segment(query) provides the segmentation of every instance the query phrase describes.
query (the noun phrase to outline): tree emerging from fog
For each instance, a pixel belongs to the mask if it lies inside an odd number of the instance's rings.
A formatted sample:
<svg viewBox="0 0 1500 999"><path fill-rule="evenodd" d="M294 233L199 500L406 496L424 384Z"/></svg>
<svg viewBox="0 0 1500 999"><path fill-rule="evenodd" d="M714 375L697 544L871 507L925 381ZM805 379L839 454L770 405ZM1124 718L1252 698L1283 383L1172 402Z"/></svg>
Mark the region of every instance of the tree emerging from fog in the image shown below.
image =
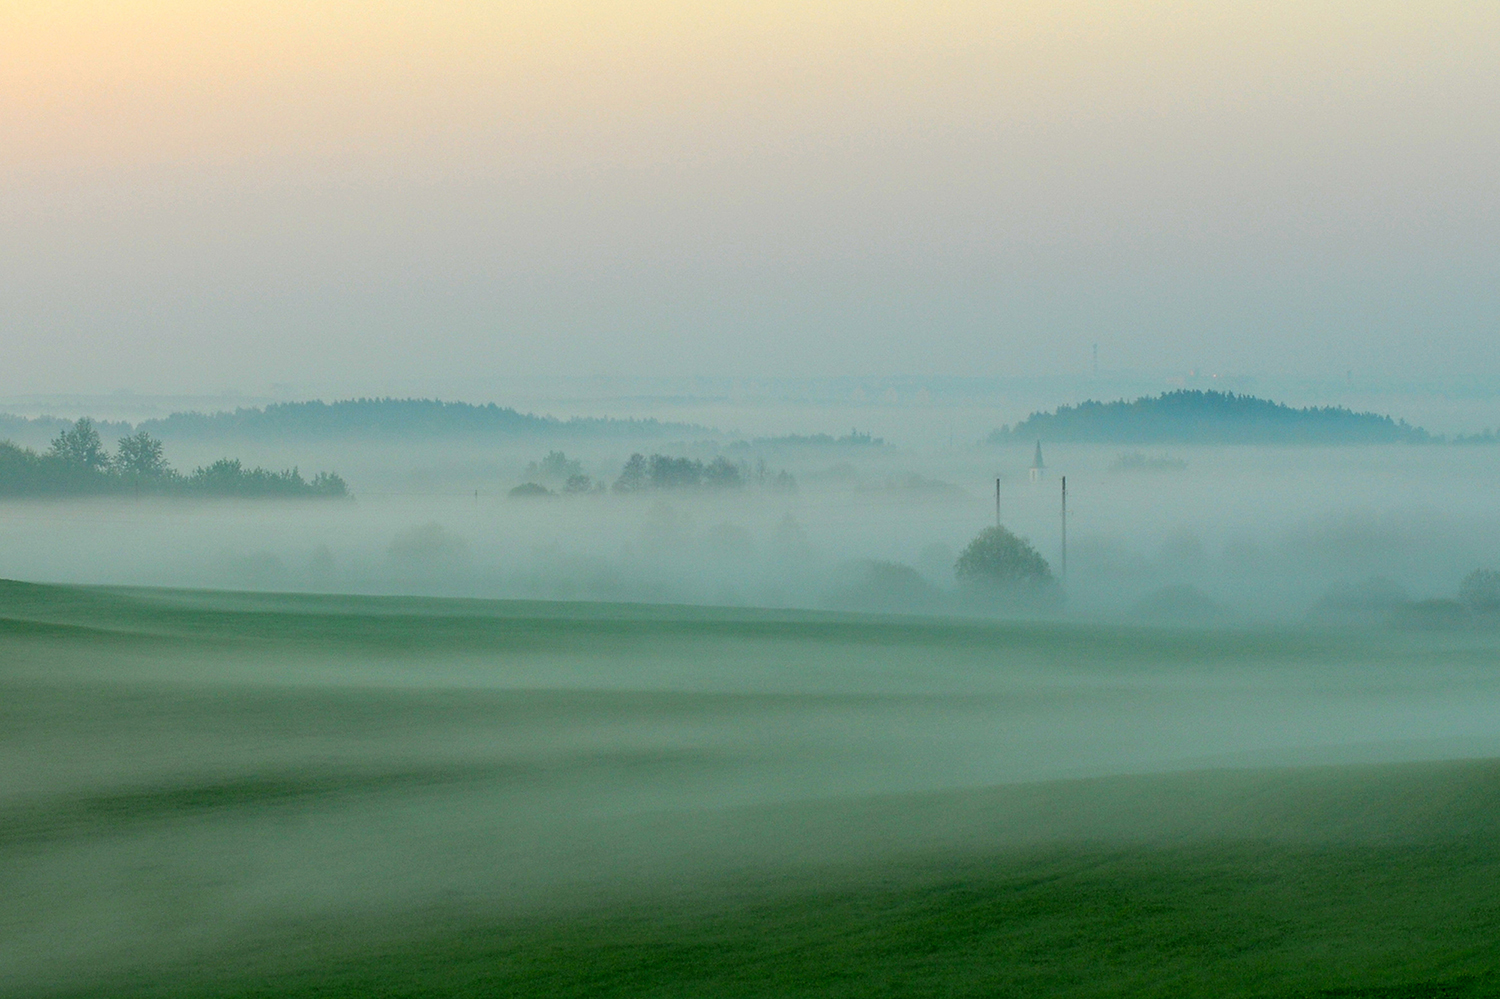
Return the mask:
<svg viewBox="0 0 1500 999"><path fill-rule="evenodd" d="M102 470L108 468L111 463L110 457L103 447L100 436L89 418L85 417L78 420L73 427L63 430L52 442L48 455L67 464L85 468Z"/></svg>
<svg viewBox="0 0 1500 999"><path fill-rule="evenodd" d="M644 455L637 453L631 455L623 467L621 475L614 484L614 491L618 493L632 493L641 491L647 488L649 484L646 459Z"/></svg>
<svg viewBox="0 0 1500 999"><path fill-rule="evenodd" d="M955 575L961 583L975 587L999 587L1034 586L1048 584L1053 578L1049 564L1028 541L999 526L982 530L960 554L954 566Z"/></svg>
<svg viewBox="0 0 1500 999"><path fill-rule="evenodd" d="M565 453L559 450L553 450L538 462L531 462L527 468L527 474L535 478L558 482L565 482L584 473L579 460L569 458Z"/></svg>
<svg viewBox="0 0 1500 999"><path fill-rule="evenodd" d="M117 470L123 473L152 478L162 477L170 471L166 461L162 442L142 430L119 440L114 465Z"/></svg>

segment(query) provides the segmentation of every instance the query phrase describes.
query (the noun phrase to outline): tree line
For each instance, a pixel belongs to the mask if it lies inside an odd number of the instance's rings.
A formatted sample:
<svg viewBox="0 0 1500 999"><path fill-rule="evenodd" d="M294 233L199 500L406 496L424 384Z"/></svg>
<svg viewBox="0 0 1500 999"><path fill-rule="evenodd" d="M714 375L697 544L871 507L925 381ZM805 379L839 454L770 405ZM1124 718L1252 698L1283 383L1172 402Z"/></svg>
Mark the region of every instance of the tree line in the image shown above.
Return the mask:
<svg viewBox="0 0 1500 999"><path fill-rule="evenodd" d="M173 469L166 460L162 442L143 429L119 439L113 455L106 449L92 421L85 417L59 433L44 453L0 440L0 496L69 496L125 494L179 495L187 496L307 498L348 496L347 485L339 475L320 471L309 481L295 468L278 472L259 467L247 468L238 459L224 458L185 474Z"/></svg>
<svg viewBox="0 0 1500 999"><path fill-rule="evenodd" d="M560 483L562 493L576 495L612 491L617 494L634 494L657 490L733 490L752 484L780 492L796 492L796 479L783 469L773 474L762 459L754 467L719 456L706 463L699 459L655 453L648 456L637 452L630 456L612 485L584 474L581 463L560 451L553 451L540 461L529 463L526 473L534 479L511 490L510 495L520 497L555 495L543 482Z"/></svg>

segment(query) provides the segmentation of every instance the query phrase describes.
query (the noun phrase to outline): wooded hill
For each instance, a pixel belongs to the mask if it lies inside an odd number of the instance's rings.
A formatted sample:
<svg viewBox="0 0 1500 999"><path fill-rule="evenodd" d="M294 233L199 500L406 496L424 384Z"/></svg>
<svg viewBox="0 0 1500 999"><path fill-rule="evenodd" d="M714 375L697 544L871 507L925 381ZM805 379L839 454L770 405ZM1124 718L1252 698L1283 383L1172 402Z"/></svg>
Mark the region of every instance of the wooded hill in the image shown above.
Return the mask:
<svg viewBox="0 0 1500 999"><path fill-rule="evenodd" d="M1212 391L1178 390L1157 396L1110 402L1088 401L1048 413L1036 412L1018 424L994 430L986 439L991 443L1025 441L1130 444L1165 443L1196 444L1353 444L1426 442L1434 439L1427 431L1391 417L1339 407L1296 408L1257 397Z"/></svg>
<svg viewBox="0 0 1500 999"><path fill-rule="evenodd" d="M166 440L242 439L247 440L413 438L512 437L660 437L672 433L700 433L703 427L652 420L577 417L565 419L519 412L515 408L424 399L359 399L328 403L320 401L272 404L262 408L240 408L231 412L203 413L179 413L141 423L140 428Z"/></svg>

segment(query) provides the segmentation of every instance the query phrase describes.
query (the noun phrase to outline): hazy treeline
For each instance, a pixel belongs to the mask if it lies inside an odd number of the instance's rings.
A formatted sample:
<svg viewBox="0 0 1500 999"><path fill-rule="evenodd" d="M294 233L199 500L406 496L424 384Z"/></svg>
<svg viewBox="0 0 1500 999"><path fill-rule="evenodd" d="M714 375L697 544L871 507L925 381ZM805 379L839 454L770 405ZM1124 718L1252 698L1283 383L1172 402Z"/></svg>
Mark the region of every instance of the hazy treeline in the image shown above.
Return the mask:
<svg viewBox="0 0 1500 999"><path fill-rule="evenodd" d="M184 476L167 463L162 442L142 429L119 439L114 454L107 452L96 426L86 417L60 431L48 450L42 453L0 440L0 496L71 496L140 493L159 495L250 497L343 497L349 493L345 481L335 473L319 472L309 481L296 469L273 471L259 467L247 468L237 459L223 458Z"/></svg>
<svg viewBox="0 0 1500 999"><path fill-rule="evenodd" d="M810 447L814 448L835 447L885 447L887 442L882 438L875 437L870 433L852 429L849 434L836 437L825 433L818 433L809 435L793 434L771 437L758 437L750 441L740 441L731 446L743 448L754 447Z"/></svg>
<svg viewBox="0 0 1500 999"><path fill-rule="evenodd" d="M560 484L562 492L569 494L604 493L608 488L619 495L651 491L706 488L712 490L737 489L749 484L764 486L778 493L796 492L796 479L784 469L772 473L762 458L754 467L718 456L706 462L700 459L656 453L647 456L640 453L631 454L611 487L583 473L581 461L569 458L563 451L552 451L540 461L530 463L526 472L533 478ZM511 490L510 495L516 497L552 495L554 491L536 481L530 481Z"/></svg>
<svg viewBox="0 0 1500 999"><path fill-rule="evenodd" d="M521 412L492 403L484 405L426 399L362 398L329 403L318 401L273 404L262 408L239 408L232 412L204 413L179 413L141 423L141 428L164 437L176 439L236 438L262 440L403 437L431 438L477 436L557 436L656 437L664 434L702 431L696 426L654 420L576 417L564 419Z"/></svg>
<svg viewBox="0 0 1500 999"><path fill-rule="evenodd" d="M230 438L274 443L279 441L402 438L433 439L557 437L648 440L670 434L700 436L714 431L694 424L653 419L574 417L563 419L520 412L514 408L423 399L384 399L288 403L210 413L180 412L135 423L89 418L101 435L120 437L142 430L165 440L204 441ZM824 433L782 435L735 441L729 446L744 449L756 447L803 449L889 447L885 439L855 429L841 436ZM49 439L72 425L72 420L54 416L25 417L0 412L0 438L22 442Z"/></svg>
<svg viewBox="0 0 1500 999"><path fill-rule="evenodd" d="M1181 390L1156 396L1105 403L1094 401L1060 407L1051 413L1034 413L1018 424L993 430L986 440L993 444L1017 439L1050 442L1107 443L1276 444L1351 444L1424 442L1435 439L1427 431L1376 413L1357 413L1343 407L1296 408L1258 397L1213 391Z"/></svg>

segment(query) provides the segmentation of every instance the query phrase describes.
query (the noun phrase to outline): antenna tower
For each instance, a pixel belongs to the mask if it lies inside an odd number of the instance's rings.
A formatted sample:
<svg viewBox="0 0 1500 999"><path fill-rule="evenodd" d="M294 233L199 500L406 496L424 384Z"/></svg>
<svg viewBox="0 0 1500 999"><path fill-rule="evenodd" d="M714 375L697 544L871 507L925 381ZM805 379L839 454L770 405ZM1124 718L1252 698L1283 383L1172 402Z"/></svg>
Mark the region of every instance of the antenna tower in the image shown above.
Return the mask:
<svg viewBox="0 0 1500 999"><path fill-rule="evenodd" d="M1061 481L1061 555L1060 566L1062 579L1066 580L1067 570L1067 491L1066 476L1062 476Z"/></svg>

